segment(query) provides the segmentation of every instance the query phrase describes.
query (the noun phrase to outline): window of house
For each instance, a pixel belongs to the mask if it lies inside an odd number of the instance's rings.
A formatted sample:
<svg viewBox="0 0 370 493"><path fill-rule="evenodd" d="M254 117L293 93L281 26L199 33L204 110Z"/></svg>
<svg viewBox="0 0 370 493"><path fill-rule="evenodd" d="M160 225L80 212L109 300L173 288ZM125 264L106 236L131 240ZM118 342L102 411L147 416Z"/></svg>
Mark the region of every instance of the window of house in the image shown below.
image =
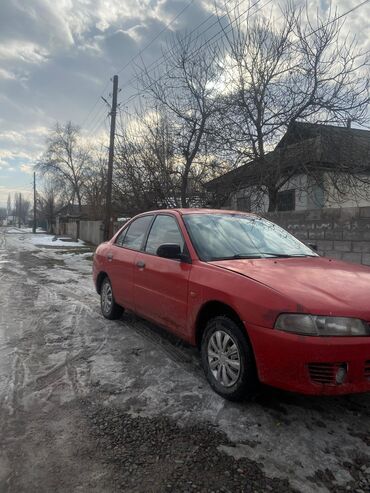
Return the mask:
<svg viewBox="0 0 370 493"><path fill-rule="evenodd" d="M140 250L143 241L146 234L148 228L152 220L153 215L146 216L140 217L132 222L128 228L126 233L123 239L122 238L121 246L135 250Z"/></svg>
<svg viewBox="0 0 370 493"><path fill-rule="evenodd" d="M156 254L157 250L159 246L165 243L170 243L180 245L181 251L183 251L184 241L181 233L178 226L175 218L167 215L158 215L155 220L148 236L147 243L145 249L146 253Z"/></svg>
<svg viewBox="0 0 370 493"><path fill-rule="evenodd" d="M247 211L247 212L251 211L251 201L250 197L240 197L238 198L237 199L237 210L243 211Z"/></svg>
<svg viewBox="0 0 370 493"><path fill-rule="evenodd" d="M290 211L295 210L295 190L284 190L286 191L282 191L278 192L277 201L277 210L280 211Z"/></svg>
<svg viewBox="0 0 370 493"><path fill-rule="evenodd" d="M315 184L312 189L312 196L311 198L312 204L314 208L323 208L325 205L325 192L323 186L319 185L320 184Z"/></svg>

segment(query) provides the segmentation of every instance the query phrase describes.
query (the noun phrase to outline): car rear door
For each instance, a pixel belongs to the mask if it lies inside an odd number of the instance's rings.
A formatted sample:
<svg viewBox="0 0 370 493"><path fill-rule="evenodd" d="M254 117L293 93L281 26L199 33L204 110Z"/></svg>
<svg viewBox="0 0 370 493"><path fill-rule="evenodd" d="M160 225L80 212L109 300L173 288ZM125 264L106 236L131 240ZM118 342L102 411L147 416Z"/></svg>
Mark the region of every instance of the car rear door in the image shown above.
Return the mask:
<svg viewBox="0 0 370 493"><path fill-rule="evenodd" d="M117 303L125 308L130 309L134 309L134 295L133 288L134 270L135 262L138 252L142 247L150 225L153 219L154 215L146 215L134 219L122 232L107 251L107 272L111 281L114 296Z"/></svg>
<svg viewBox="0 0 370 493"><path fill-rule="evenodd" d="M179 244L183 252L187 252L187 248L175 216L167 214L158 214L152 224L143 252L139 252L135 260L134 279L134 303L136 312L168 328L179 335L186 334L188 291L188 283L192 264L183 261L158 257L156 253L159 246L165 243L172 243Z"/></svg>

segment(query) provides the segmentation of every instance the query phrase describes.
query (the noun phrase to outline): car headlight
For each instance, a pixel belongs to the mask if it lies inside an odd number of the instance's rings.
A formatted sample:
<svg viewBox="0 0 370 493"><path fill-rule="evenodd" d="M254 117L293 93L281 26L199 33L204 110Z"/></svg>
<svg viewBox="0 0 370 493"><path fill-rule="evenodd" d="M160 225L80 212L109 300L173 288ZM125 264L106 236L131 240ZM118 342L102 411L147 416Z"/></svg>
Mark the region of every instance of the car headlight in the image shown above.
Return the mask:
<svg viewBox="0 0 370 493"><path fill-rule="evenodd" d="M302 314L281 314L277 319L275 325L275 329L303 335L324 336L370 336L370 324L359 319L342 317L318 316Z"/></svg>

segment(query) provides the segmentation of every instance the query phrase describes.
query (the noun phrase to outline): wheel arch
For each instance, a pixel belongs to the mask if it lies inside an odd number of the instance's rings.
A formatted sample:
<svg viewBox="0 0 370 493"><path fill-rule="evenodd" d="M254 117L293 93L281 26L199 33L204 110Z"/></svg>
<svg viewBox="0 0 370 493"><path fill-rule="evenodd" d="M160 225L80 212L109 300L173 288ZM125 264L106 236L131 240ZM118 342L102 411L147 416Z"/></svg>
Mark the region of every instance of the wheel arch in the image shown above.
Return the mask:
<svg viewBox="0 0 370 493"><path fill-rule="evenodd" d="M96 284L96 289L98 294L101 294L101 290L102 284L105 278L108 277L107 273L102 271L98 274Z"/></svg>
<svg viewBox="0 0 370 493"><path fill-rule="evenodd" d="M236 310L226 303L216 300L212 300L206 302L200 309L197 315L195 326L195 342L197 347L200 348L203 333L207 324L209 320L217 316L221 316L222 315L227 316L235 322L239 326L241 330L245 335L249 339L248 335L242 320L240 316L236 311Z"/></svg>

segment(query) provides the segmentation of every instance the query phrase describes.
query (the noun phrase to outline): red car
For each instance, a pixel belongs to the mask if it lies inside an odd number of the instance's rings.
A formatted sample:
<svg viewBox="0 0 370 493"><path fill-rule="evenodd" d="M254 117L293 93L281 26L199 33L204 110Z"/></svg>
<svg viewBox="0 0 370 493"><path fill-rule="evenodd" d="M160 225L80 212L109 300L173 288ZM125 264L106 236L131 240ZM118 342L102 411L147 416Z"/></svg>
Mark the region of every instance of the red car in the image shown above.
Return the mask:
<svg viewBox="0 0 370 493"><path fill-rule="evenodd" d="M258 216L239 212L198 209L175 209L154 211L138 215L127 223L110 241L100 245L95 253L93 271L96 288L101 297L101 310L106 319L118 318L126 308L166 328L188 342L199 347L206 377L215 391L227 399L236 400L252 397L260 382L287 390L308 394L341 394L370 391L370 268L321 257L280 227Z"/></svg>

